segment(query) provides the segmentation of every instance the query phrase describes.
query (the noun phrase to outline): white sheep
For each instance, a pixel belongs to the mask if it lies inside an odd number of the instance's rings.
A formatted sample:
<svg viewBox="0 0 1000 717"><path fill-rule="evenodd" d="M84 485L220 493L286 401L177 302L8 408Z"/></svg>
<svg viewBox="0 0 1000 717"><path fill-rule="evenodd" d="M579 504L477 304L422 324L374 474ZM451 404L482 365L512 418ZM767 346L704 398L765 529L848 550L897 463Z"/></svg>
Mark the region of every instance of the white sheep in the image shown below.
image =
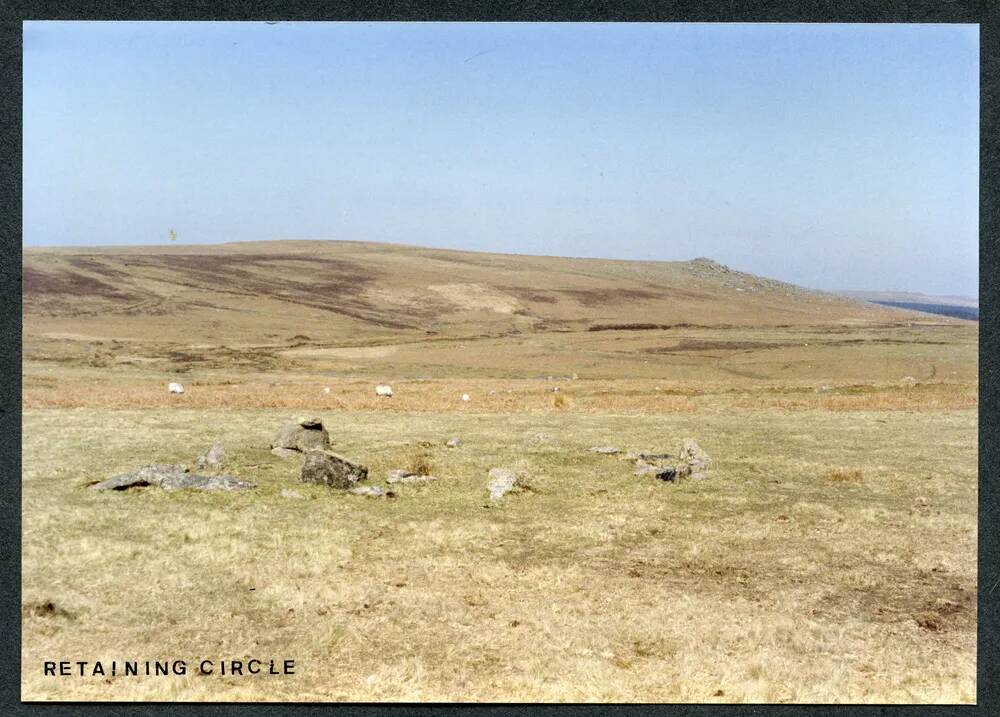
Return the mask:
<svg viewBox="0 0 1000 717"><path fill-rule="evenodd" d="M377 396L384 397L392 397L393 393L391 386L383 384L380 384L375 387L375 392Z"/></svg>
<svg viewBox="0 0 1000 717"><path fill-rule="evenodd" d="M461 398L462 402L467 402L471 400L469 394L463 394Z"/></svg>
<svg viewBox="0 0 1000 717"><path fill-rule="evenodd" d="M174 394L184 394L184 387L180 383L174 382L170 382L168 385L168 389L169 393Z"/></svg>

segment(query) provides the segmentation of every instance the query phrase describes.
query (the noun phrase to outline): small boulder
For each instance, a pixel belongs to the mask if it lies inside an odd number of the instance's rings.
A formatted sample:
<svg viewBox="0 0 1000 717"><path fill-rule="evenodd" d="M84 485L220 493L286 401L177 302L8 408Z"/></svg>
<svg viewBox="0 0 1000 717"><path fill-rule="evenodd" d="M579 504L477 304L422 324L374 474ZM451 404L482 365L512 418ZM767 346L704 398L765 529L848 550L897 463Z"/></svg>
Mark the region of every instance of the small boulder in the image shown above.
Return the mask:
<svg viewBox="0 0 1000 717"><path fill-rule="evenodd" d="M610 455L620 453L620 449L616 447L612 446L598 446L590 448L591 452L602 454L606 454Z"/></svg>
<svg viewBox="0 0 1000 717"><path fill-rule="evenodd" d="M345 489L352 487L356 483L367 478L368 472L367 467L327 451L313 450L307 452L305 461L302 467L300 478L301 482L322 484L329 487Z"/></svg>
<svg viewBox="0 0 1000 717"><path fill-rule="evenodd" d="M218 467L225 461L225 451L223 446L219 443L214 443L206 452L197 458L196 463L196 467L200 469Z"/></svg>
<svg viewBox="0 0 1000 717"><path fill-rule="evenodd" d="M297 451L322 450L330 446L329 435L320 418L301 418L295 421L288 422L281 427L271 442L271 449L280 448Z"/></svg>
<svg viewBox="0 0 1000 717"><path fill-rule="evenodd" d="M690 477L697 480L703 478L711 462L709 457L700 447L694 439L686 438L683 443L679 458L682 462L686 463Z"/></svg>
<svg viewBox="0 0 1000 717"><path fill-rule="evenodd" d="M291 499L306 499L303 495L297 491L287 489L283 489L280 493L281 497Z"/></svg>
<svg viewBox="0 0 1000 717"><path fill-rule="evenodd" d="M489 497L492 502L498 500L517 486L518 480L518 475L509 469L499 468L492 468L489 472L490 480L487 486L490 494Z"/></svg>
<svg viewBox="0 0 1000 717"><path fill-rule="evenodd" d="M448 439L445 445L450 448L458 447L460 444L460 439L457 437L453 437Z"/></svg>

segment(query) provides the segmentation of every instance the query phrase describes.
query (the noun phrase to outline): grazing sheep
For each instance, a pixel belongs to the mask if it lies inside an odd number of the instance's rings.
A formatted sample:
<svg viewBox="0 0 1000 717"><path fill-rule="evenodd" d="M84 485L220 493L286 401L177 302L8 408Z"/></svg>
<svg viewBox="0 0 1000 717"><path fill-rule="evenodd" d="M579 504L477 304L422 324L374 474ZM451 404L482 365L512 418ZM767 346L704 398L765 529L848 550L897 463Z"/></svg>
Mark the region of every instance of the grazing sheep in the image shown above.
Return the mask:
<svg viewBox="0 0 1000 717"><path fill-rule="evenodd" d="M461 398L462 402L467 402L471 400L469 394L463 394Z"/></svg>
<svg viewBox="0 0 1000 717"><path fill-rule="evenodd" d="M168 385L168 389L169 393L176 394L184 394L184 387L180 383L174 382L170 382Z"/></svg>
<svg viewBox="0 0 1000 717"><path fill-rule="evenodd" d="M324 387L323 389L323 393L325 394L329 394L331 393L331 389L328 387Z"/></svg>
<svg viewBox="0 0 1000 717"><path fill-rule="evenodd" d="M376 395L380 397L392 397L393 393L391 386L383 384L378 384L375 388Z"/></svg>

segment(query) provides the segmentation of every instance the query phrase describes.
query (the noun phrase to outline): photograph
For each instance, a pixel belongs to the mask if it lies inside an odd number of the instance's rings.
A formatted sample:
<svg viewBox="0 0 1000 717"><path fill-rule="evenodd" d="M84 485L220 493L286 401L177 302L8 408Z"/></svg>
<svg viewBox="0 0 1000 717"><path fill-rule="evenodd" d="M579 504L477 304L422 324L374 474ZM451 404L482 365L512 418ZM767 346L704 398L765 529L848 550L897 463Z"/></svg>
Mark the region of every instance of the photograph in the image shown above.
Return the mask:
<svg viewBox="0 0 1000 717"><path fill-rule="evenodd" d="M964 23L272 21L101 20L28 20L16 27L22 38L20 407L20 560L20 697L23 702L460 703L977 704L979 496L980 25Z"/></svg>

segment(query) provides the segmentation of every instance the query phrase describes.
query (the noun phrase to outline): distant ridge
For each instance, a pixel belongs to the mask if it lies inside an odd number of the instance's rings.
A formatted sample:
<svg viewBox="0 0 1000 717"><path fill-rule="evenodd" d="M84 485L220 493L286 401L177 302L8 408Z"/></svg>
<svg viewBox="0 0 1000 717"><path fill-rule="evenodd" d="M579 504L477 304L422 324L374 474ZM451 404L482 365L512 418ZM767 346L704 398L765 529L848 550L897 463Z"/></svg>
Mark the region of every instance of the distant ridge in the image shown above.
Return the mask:
<svg viewBox="0 0 1000 717"><path fill-rule="evenodd" d="M361 342L409 336L497 336L523 333L600 330L605 327L854 325L919 320L918 316L738 271L704 257L690 261L638 261L497 254L360 242L286 240L205 245L169 245L84 248L26 248L23 255L23 306L26 330L49 335L188 342L266 343L282 336L301 334L325 342Z"/></svg>

